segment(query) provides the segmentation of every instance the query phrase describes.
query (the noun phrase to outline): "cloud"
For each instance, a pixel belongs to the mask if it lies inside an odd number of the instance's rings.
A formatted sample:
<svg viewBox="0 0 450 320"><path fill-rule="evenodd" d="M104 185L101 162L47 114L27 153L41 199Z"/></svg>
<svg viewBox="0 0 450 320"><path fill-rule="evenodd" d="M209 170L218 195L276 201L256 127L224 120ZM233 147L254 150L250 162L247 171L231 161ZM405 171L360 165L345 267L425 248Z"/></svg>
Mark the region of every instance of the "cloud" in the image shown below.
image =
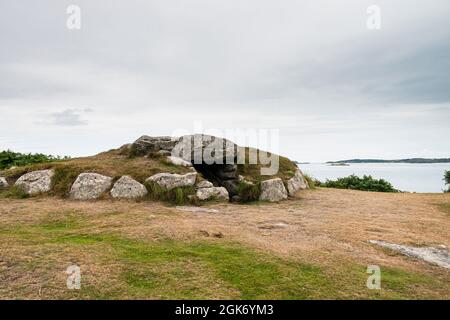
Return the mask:
<svg viewBox="0 0 450 320"><path fill-rule="evenodd" d="M70 127L87 125L89 123L82 118L82 113L91 112L92 110L88 108L82 110L74 109L66 109L60 112L56 112L50 113L47 117L47 119L42 121L42 123L51 125L62 126L66 126Z"/></svg>
<svg viewBox="0 0 450 320"><path fill-rule="evenodd" d="M170 134L178 128L191 129L194 121L203 121L208 128L279 128L283 139L283 151L286 155L307 161L355 157L403 157L425 149L443 153L450 151L450 141L440 138L450 134L448 123L450 116L450 52L448 20L450 1L377 0L382 16L382 30L370 31L366 29L367 7L373 3L368 0L347 0L344 4L334 0L299 1L285 0L282 5L274 0L222 1L199 0L147 1L133 0L122 2L78 0L82 17L81 31L69 31L66 27L66 9L72 2L43 0L29 3L0 1L0 116L2 120L0 136L14 148L18 145L24 150L62 154L84 154L101 151L131 141L143 134ZM86 110L75 106L92 106L96 112Z"/></svg>

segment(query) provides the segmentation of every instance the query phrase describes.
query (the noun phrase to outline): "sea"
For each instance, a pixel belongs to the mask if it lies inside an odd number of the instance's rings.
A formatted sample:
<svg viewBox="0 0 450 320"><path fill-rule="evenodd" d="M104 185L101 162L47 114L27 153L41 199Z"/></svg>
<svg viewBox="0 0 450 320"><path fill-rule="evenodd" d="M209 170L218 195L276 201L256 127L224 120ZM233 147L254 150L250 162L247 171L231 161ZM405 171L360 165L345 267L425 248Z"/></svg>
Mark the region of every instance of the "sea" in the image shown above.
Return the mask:
<svg viewBox="0 0 450 320"><path fill-rule="evenodd" d="M322 163L309 163L298 165L303 172L321 181L328 179L335 179L341 177L345 177L354 174L361 177L364 175L370 175L375 178L384 179L390 182L396 189L407 192L428 193L433 193L442 192L447 189L443 179L445 170L450 170L450 163L415 164L405 163L364 163L350 164L347 166L339 166Z"/></svg>

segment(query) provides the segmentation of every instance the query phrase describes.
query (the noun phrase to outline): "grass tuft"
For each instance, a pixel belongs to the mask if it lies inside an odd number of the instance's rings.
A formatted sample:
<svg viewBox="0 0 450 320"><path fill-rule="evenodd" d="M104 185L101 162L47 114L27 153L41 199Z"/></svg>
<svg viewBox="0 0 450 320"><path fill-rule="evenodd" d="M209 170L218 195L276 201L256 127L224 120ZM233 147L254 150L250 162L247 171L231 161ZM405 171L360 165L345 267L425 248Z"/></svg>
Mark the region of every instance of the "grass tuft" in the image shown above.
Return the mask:
<svg viewBox="0 0 450 320"><path fill-rule="evenodd" d="M237 189L238 195L240 197L240 201L244 203L258 201L261 193L261 188L260 183L253 184L247 183L243 181L244 182L240 182Z"/></svg>
<svg viewBox="0 0 450 320"><path fill-rule="evenodd" d="M27 194L23 188L18 186L13 185L12 187L0 189L0 198L4 198L21 199L29 198L30 196L31 195Z"/></svg>
<svg viewBox="0 0 450 320"><path fill-rule="evenodd" d="M161 187L157 183L150 181L144 183L148 191L146 198L150 200L162 201L177 205L181 205L189 203L193 203L195 198L195 187L193 186L180 187L174 188L170 190L167 190Z"/></svg>

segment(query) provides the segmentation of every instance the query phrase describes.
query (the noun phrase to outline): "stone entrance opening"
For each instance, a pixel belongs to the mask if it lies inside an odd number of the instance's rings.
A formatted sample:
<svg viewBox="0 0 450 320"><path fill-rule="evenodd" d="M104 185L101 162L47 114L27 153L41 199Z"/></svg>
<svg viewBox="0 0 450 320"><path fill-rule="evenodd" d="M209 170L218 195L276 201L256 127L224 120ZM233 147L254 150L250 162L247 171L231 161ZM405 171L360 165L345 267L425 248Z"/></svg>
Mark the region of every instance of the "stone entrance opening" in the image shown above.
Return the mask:
<svg viewBox="0 0 450 320"><path fill-rule="evenodd" d="M212 182L216 186L225 187L230 195L230 197L237 195L238 179L237 169L237 165L231 164L207 164L203 163L201 164L197 164L193 163L194 168L205 177L208 181Z"/></svg>

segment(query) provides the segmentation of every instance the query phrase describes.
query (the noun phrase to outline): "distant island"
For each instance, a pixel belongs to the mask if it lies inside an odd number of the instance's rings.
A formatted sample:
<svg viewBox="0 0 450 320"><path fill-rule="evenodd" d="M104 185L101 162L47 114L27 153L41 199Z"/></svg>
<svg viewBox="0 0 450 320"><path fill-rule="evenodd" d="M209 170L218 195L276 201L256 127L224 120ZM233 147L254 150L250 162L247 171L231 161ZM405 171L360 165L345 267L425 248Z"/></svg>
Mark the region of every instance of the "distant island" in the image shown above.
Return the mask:
<svg viewBox="0 0 450 320"><path fill-rule="evenodd" d="M422 163L450 163L450 158L410 158L406 159L389 160L381 159L354 159L334 161L329 161L325 163L332 164L337 164L360 163L415 163L413 164Z"/></svg>

